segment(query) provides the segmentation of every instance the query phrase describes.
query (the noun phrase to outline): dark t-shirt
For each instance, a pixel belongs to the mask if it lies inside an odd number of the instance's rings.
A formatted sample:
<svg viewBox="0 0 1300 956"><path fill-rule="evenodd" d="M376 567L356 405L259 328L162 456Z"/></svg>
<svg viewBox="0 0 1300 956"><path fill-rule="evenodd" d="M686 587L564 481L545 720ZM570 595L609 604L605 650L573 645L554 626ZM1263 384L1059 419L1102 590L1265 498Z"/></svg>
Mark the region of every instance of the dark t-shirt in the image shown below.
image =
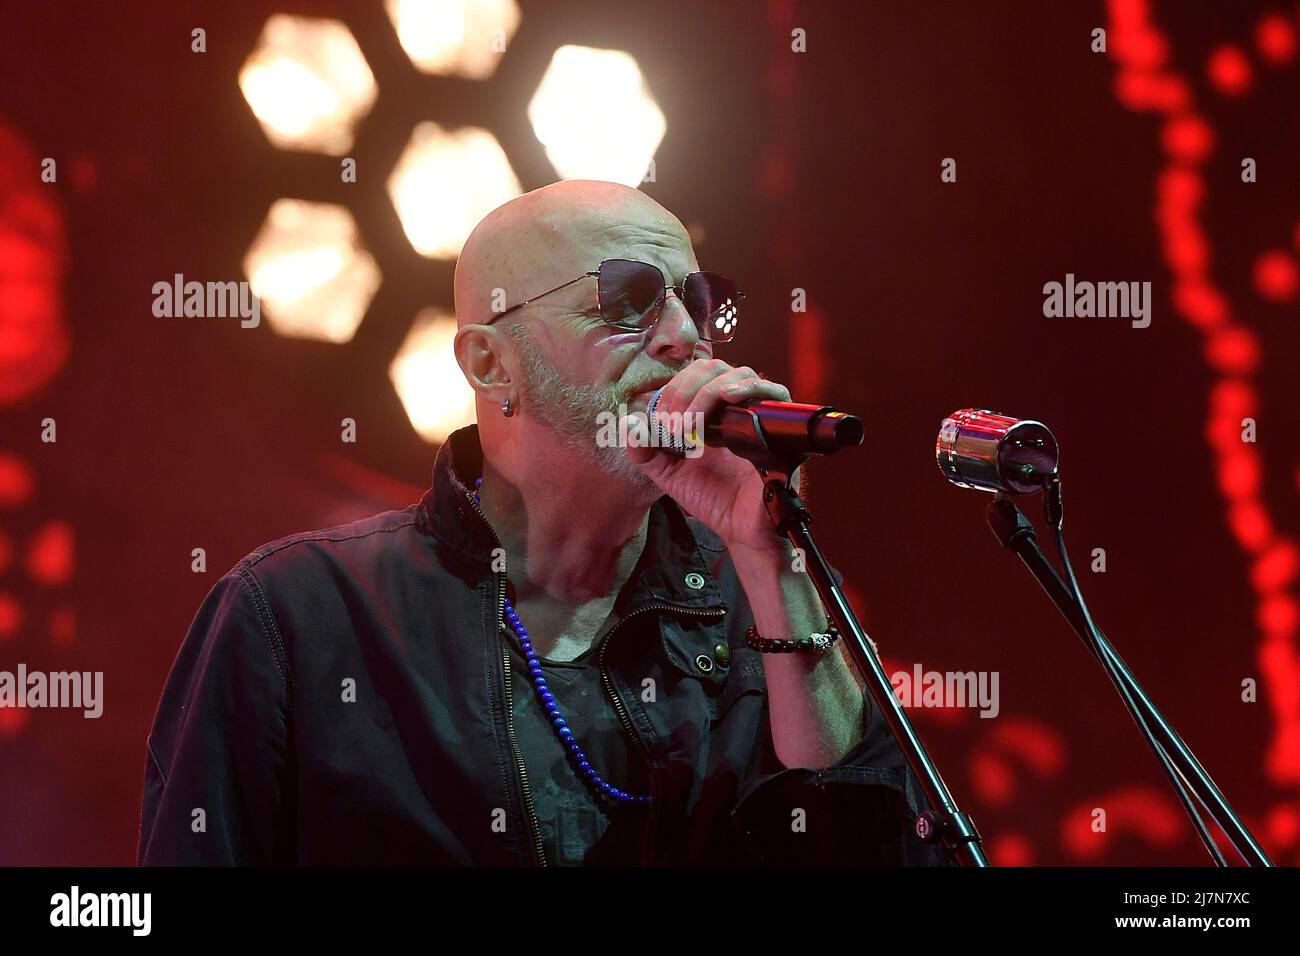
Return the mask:
<svg viewBox="0 0 1300 956"><path fill-rule="evenodd" d="M593 791L592 787L579 776L545 714L528 677L527 664L514 635L503 630L499 633L511 650L513 712L517 740L524 762L548 865L636 865L640 860L642 831L649 812L649 805L617 802ZM538 657L558 706L590 763L605 781L637 796L651 793L644 758L628 738L601 678L597 644L569 663Z"/></svg>

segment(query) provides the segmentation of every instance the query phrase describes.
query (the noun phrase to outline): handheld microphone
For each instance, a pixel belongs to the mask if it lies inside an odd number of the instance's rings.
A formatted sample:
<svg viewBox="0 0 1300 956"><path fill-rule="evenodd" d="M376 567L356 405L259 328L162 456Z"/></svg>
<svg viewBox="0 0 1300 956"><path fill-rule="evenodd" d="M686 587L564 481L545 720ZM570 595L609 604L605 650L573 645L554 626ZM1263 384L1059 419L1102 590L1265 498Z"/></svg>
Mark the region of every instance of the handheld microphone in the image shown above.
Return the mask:
<svg viewBox="0 0 1300 956"><path fill-rule="evenodd" d="M701 435L677 436L654 419L656 408L664 388L653 391L647 402L646 413L657 447L679 457L687 457L688 446L701 444L713 447L724 447L743 457L748 457L757 447L785 454L832 454L841 448L862 444L865 430L860 419L829 406L753 399L720 407L705 417Z"/></svg>
<svg viewBox="0 0 1300 956"><path fill-rule="evenodd" d="M945 477L959 487L1017 495L1041 490L1058 471L1059 449L1053 433L1041 422L1014 418L989 411L968 408L954 412L942 421L936 444L936 460Z"/></svg>

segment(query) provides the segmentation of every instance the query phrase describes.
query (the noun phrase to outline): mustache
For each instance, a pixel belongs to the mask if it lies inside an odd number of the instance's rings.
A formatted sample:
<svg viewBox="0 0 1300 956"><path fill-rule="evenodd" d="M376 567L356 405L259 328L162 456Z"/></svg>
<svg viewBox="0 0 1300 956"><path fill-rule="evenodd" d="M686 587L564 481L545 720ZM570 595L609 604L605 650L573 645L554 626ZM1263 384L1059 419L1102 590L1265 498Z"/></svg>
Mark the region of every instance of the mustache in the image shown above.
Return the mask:
<svg viewBox="0 0 1300 956"><path fill-rule="evenodd" d="M649 383L660 380L671 379L688 366L684 365L676 369L666 368L639 373L635 380L626 384L622 390L623 394L629 398L644 386Z"/></svg>

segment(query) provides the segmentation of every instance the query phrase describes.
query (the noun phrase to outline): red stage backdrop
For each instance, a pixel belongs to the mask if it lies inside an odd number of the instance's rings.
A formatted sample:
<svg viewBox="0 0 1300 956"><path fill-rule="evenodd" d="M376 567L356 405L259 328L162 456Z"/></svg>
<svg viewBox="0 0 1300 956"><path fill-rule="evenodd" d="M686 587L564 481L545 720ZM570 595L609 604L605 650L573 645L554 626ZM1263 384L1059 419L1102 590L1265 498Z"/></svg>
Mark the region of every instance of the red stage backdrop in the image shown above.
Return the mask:
<svg viewBox="0 0 1300 956"><path fill-rule="evenodd" d="M465 412L445 337L458 220L479 200L550 183L593 157L542 139L610 80L563 79L561 65L605 69L561 49L619 51L607 68L632 77L616 161L690 227L702 265L737 276L752 306L743 333L720 356L788 383L796 400L832 402L868 421L865 447L813 464L808 477L816 530L893 672L976 672L997 677L997 707L912 708L933 757L1000 864L1202 863L1204 851L1114 692L1044 596L985 529L982 496L947 485L932 460L938 422L953 409L976 406L1049 422L1061 443L1069 504L1067 532L1095 617L1279 864L1300 863L1300 464L1293 370L1300 351L1300 126L1296 125L1300 15L1294 2L1033 4L609 3L575 0L493 5L491 60L441 67L381 4L261 0L243 5L35 4L2 15L7 81L0 89L0 667L103 672L103 713L0 708L0 864L130 864L134 859L146 735L167 670L196 608L217 577L261 542L414 502L427 482L440 431ZM263 291L260 321L159 315L157 284L250 281ZM1047 315L1049 283L1132 283L1149 290L1144 317Z"/></svg>

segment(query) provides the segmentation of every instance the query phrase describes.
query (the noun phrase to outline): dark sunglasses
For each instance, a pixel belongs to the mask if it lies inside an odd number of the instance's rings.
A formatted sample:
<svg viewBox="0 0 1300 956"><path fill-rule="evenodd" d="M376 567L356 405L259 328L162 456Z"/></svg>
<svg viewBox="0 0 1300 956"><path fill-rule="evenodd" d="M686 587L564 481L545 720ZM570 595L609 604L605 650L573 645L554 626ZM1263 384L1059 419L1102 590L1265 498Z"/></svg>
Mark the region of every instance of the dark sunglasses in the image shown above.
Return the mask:
<svg viewBox="0 0 1300 956"><path fill-rule="evenodd" d="M588 277L597 278L597 303L601 320L613 328L628 331L643 331L651 327L658 318L666 301L666 292L670 289L674 291L692 318L701 339L715 343L729 342L734 336L738 321L739 303L744 297L732 279L713 273L697 272L689 274L679 286L666 284L662 271L652 263L623 259L605 259L596 269L552 289L518 303L495 315L485 323L489 325L520 308Z"/></svg>

